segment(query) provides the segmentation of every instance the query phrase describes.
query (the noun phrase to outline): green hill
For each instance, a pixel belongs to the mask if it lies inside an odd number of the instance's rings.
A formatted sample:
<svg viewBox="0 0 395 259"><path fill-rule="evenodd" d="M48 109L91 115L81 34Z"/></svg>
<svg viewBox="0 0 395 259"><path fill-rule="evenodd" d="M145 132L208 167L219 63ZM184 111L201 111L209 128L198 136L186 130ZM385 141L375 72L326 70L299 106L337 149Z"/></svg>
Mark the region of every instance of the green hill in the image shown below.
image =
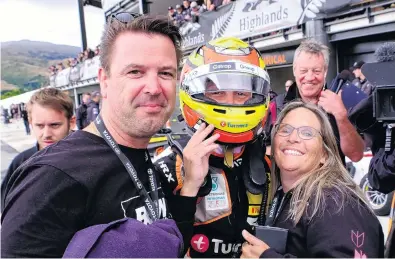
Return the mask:
<svg viewBox="0 0 395 259"><path fill-rule="evenodd" d="M1 47L1 94L16 89L24 91L32 90L48 84L48 67L58 61L72 57L76 57L81 50L79 47L63 45L59 45L46 42L42 42L25 40L20 41L2 42Z"/></svg>

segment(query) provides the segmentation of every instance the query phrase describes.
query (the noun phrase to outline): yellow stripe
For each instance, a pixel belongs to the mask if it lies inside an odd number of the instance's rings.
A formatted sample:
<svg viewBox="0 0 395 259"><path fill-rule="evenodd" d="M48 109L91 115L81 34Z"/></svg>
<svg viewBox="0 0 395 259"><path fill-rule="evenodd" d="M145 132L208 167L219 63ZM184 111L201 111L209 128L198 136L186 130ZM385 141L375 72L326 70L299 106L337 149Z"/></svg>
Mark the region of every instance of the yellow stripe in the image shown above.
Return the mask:
<svg viewBox="0 0 395 259"><path fill-rule="evenodd" d="M167 137L165 136L163 137L153 137L150 139L150 143L154 143L158 142L167 141Z"/></svg>

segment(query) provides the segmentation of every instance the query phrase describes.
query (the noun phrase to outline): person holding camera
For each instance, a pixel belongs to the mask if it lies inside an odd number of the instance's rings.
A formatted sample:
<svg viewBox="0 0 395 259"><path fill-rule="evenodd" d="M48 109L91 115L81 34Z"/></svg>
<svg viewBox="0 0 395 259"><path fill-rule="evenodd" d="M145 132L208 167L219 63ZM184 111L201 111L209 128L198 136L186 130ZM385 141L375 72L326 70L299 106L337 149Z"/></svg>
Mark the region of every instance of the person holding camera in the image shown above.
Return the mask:
<svg viewBox="0 0 395 259"><path fill-rule="evenodd" d="M313 104L296 101L288 104L280 114L277 122L272 132L272 153L274 168L271 179L271 187L273 199L268 211L265 226L256 228L256 237L243 230L243 235L246 241L243 245L241 258L307 257L350 257L359 258L384 257L384 236L380 223L367 203L363 194L342 164L338 151L335 138L329 121L324 111Z"/></svg>

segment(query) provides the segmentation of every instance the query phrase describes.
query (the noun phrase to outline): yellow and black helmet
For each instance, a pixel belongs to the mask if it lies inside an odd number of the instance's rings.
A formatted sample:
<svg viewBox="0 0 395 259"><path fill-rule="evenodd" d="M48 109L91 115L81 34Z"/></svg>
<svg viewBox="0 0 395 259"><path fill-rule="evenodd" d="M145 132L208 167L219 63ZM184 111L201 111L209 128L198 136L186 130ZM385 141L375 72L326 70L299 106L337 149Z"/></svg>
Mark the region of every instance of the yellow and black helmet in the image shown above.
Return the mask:
<svg viewBox="0 0 395 259"><path fill-rule="evenodd" d="M179 94L181 112L189 128L194 132L200 123L204 122L215 125L214 133L220 133L219 143L239 145L253 141L256 137L262 133L262 127L265 122L269 103L270 80L260 53L253 47L247 43L234 37L223 37L211 41L193 51L187 59L181 73L180 80L181 84ZM247 94L246 100L241 103L228 102L215 100L209 96L230 92L236 96Z"/></svg>

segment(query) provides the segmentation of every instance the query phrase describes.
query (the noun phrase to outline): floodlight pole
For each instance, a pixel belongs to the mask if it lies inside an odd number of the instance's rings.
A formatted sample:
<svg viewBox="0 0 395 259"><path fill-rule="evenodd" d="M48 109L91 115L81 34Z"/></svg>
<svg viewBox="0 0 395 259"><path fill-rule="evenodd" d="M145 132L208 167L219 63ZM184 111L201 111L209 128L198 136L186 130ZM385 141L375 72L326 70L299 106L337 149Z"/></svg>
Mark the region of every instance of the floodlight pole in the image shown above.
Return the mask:
<svg viewBox="0 0 395 259"><path fill-rule="evenodd" d="M77 0L78 2L79 17L80 23L81 36L82 44L82 51L86 50L87 48L87 40L86 35L85 20L84 15L83 0Z"/></svg>

